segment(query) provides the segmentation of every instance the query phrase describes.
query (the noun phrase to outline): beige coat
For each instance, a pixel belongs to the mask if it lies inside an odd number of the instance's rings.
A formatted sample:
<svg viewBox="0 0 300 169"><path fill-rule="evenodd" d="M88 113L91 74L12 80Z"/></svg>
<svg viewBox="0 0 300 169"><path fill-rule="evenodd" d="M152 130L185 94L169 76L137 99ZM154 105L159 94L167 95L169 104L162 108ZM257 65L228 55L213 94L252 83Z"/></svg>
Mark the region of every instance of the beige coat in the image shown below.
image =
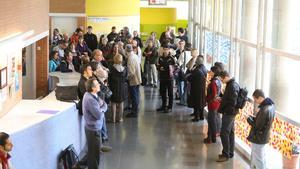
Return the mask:
<svg viewBox="0 0 300 169"><path fill-rule="evenodd" d="M142 83L141 72L141 68L139 63L139 59L137 55L133 54L133 51L128 58L127 64L128 70L128 75L129 85L132 86L140 85Z"/></svg>

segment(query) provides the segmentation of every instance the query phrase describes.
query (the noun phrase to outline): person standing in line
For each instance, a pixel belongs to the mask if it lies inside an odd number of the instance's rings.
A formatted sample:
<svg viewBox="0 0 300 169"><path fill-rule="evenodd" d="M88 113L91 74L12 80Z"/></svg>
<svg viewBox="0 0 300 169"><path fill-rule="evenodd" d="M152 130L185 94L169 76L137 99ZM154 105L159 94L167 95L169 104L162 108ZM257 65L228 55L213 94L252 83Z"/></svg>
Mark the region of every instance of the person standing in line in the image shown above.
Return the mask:
<svg viewBox="0 0 300 169"><path fill-rule="evenodd" d="M170 47L168 44L164 44L163 47L163 52L162 56L160 56L157 64L157 68L159 72L160 84L160 94L162 98L162 105L161 107L156 110L160 112L167 113L172 112L173 104L173 89L174 73L174 69L176 62L176 61L173 57L170 52ZM169 101L167 106L167 95L168 97L168 101Z"/></svg>
<svg viewBox="0 0 300 169"><path fill-rule="evenodd" d="M126 83L127 69L122 65L123 61L123 56L120 54L118 54L114 56L114 64L111 69L110 72L108 80L109 86L113 94L112 95L110 99L111 101L112 123L118 122L122 122L123 121L123 117L124 101L126 97L125 88L124 84Z"/></svg>
<svg viewBox="0 0 300 169"><path fill-rule="evenodd" d="M145 58L145 65L146 69L144 69L144 71L147 75L147 79L148 85L152 87L157 88L157 70L156 65L158 58L158 53L157 49L154 45L153 41L149 41L147 46L143 53L143 55Z"/></svg>
<svg viewBox="0 0 300 169"><path fill-rule="evenodd" d="M220 79L219 78L220 70L218 67L214 66L213 66L209 72L209 73L212 78L207 88L207 94L206 99L208 106L208 118L207 116L208 127L207 138L204 139L204 143L208 144L217 142L216 141L217 127L217 117L218 113L217 111L220 105L221 84L222 83Z"/></svg>
<svg viewBox="0 0 300 169"><path fill-rule="evenodd" d="M128 44L127 44L125 48L127 59L128 76L129 86L129 91L131 99L131 104L132 106L131 113L127 114L126 117L137 117L138 113L140 94L139 88L141 83L142 83L141 72L140 62L138 57L137 55L133 53L133 49L132 45Z"/></svg>
<svg viewBox="0 0 300 169"><path fill-rule="evenodd" d="M103 124L104 113L107 111L107 105L104 100L98 97L98 92L100 92L100 85L96 79L94 78L88 80L86 84L86 88L87 92L84 95L82 103L83 105L83 114L85 121L85 131L87 142L88 149L87 158L88 169L99 169L100 161L100 147L102 143L101 135L101 131Z"/></svg>
<svg viewBox="0 0 300 169"><path fill-rule="evenodd" d="M82 103L83 97L86 91L86 85L85 85L88 79L89 79L93 76L93 72L91 67L90 64L85 64L87 65L83 65L82 71L81 73L81 77L78 83L78 90L77 90L79 101L78 105L79 107L78 106L79 114L81 115L83 114L82 107Z"/></svg>
<svg viewBox="0 0 300 169"><path fill-rule="evenodd" d="M221 132L220 134L223 148L222 152L223 153L218 156L219 157L217 161L218 162L224 162L229 160L229 158L233 158L234 156L235 140L235 128L234 130L235 117L239 110L239 109L235 107L237 103L238 94L240 89L239 85L238 84L235 80L235 79L230 77L229 73L226 71L224 71L220 73L220 78L222 82L226 84L226 86L224 94L221 100L221 103L219 108L219 112L223 115L222 117L222 121Z"/></svg>
<svg viewBox="0 0 300 169"><path fill-rule="evenodd" d="M270 138L270 133L273 121L274 121L275 113L275 105L273 101L269 98L266 98L264 93L262 90L258 89L256 90L255 90L252 96L255 103L259 105L258 107L258 111L256 115L252 115L247 118L247 121L251 127L251 129L248 137L247 138L251 143L251 161L250 163L251 169L265 169L267 168L266 161L266 149L265 151L266 146L269 142Z"/></svg>
<svg viewBox="0 0 300 169"><path fill-rule="evenodd" d="M93 29L92 26L88 26L87 31L86 35L85 33L84 36L84 40L86 43L88 47L91 51L95 51L93 50L97 49L98 42L97 40L97 36L94 34L92 32Z"/></svg>
<svg viewBox="0 0 300 169"><path fill-rule="evenodd" d="M202 55L198 55L200 56L197 56L193 70L192 69L191 74L188 78L188 80L191 84L191 87L190 92L189 99L191 103L189 103L194 110L194 117L192 120L193 122L197 122L200 120L204 120L204 108L206 104L206 100L205 96L206 90L206 84L207 70L204 65L204 63L203 65L204 59Z"/></svg>

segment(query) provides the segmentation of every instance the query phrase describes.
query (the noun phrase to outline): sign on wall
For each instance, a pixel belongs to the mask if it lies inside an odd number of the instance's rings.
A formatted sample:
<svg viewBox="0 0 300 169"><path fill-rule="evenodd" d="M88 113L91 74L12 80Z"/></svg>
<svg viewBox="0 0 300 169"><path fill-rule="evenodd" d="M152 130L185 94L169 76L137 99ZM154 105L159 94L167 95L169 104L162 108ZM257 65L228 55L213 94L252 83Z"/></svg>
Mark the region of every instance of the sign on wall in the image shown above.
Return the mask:
<svg viewBox="0 0 300 169"><path fill-rule="evenodd" d="M167 0L148 0L150 6L151 5L166 5L167 4Z"/></svg>

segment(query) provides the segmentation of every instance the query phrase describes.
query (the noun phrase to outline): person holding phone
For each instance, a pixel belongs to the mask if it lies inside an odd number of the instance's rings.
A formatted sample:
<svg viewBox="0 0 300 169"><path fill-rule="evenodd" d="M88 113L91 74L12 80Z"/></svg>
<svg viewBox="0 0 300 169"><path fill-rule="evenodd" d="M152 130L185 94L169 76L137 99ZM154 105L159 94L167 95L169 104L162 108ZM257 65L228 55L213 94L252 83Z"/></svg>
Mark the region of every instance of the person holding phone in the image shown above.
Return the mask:
<svg viewBox="0 0 300 169"><path fill-rule="evenodd" d="M247 138L251 143L251 164L250 162L251 169L266 169L266 155L265 150L266 144L268 144L269 143L271 127L275 116L275 105L273 101L269 98L265 98L265 95L263 91L259 89L258 89L254 91L253 95L252 95L255 103L259 105L258 107L258 111L255 117L251 114L247 119L247 121L251 127L251 129L248 137Z"/></svg>

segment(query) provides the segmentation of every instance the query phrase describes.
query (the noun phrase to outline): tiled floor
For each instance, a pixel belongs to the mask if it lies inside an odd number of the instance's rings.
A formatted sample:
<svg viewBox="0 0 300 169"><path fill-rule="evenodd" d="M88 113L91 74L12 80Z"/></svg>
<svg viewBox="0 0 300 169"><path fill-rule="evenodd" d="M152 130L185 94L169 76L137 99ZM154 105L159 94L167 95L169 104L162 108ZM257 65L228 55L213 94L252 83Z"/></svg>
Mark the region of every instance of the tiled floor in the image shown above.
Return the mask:
<svg viewBox="0 0 300 169"><path fill-rule="evenodd" d="M125 119L123 123L119 124L114 124L108 123L108 128L110 136L110 144L113 148L112 152L104 154L101 161L103 169L249 169L248 165L237 153L233 159L228 162L222 163L215 162L219 153L221 152L221 143L218 138L217 144L206 145L201 142L204 139L207 128L205 123L195 123L189 122L189 115L193 110L183 107L174 107L173 113L167 114L163 114L155 112L155 109L160 106L158 90L154 89L146 88L141 87L141 98L140 113L138 119Z"/></svg>

